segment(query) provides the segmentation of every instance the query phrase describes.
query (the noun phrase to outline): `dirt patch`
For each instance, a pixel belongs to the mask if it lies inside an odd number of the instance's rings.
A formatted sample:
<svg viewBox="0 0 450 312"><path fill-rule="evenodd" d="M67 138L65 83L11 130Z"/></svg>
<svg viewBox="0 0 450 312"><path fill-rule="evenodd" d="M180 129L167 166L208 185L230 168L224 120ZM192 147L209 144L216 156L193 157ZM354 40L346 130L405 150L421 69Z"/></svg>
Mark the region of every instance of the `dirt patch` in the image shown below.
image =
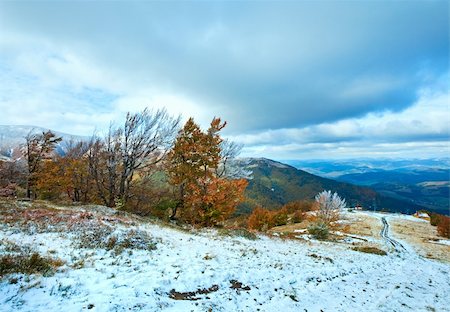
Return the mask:
<svg viewBox="0 0 450 312"><path fill-rule="evenodd" d="M418 254L424 257L450 262L450 246L434 243L437 241L444 238L437 236L437 228L433 226L428 222L420 220L409 220L402 218L397 218L393 217L388 219L391 226L392 236L406 242L413 247Z"/></svg>

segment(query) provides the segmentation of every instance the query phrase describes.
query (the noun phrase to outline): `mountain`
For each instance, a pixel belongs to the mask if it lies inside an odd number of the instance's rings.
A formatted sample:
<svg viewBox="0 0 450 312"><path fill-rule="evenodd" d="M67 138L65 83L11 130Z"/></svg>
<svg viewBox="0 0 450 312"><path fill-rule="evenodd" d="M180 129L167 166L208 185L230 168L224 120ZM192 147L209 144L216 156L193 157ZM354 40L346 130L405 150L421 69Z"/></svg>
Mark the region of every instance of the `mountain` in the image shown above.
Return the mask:
<svg viewBox="0 0 450 312"><path fill-rule="evenodd" d="M392 160L387 159L371 160L363 159L348 161L350 160L318 161L289 161L289 163L298 168L323 177L333 178L338 181L369 187L376 191L381 195L395 199L412 203L424 207L428 210L443 214L450 214L450 158L439 158L437 159L426 159Z"/></svg>
<svg viewBox="0 0 450 312"><path fill-rule="evenodd" d="M429 159L360 159L338 160L285 160L283 162L316 175L329 178L336 178L344 175L384 171L408 172L415 171L427 171L437 169L450 169L450 158L433 158Z"/></svg>
<svg viewBox="0 0 450 312"><path fill-rule="evenodd" d="M20 148L25 142L25 137L30 133L41 133L50 130L46 128L34 126L14 125L0 125L0 159L8 159L14 156L18 152ZM57 153L64 153L64 142L72 140L79 140L86 139L86 137L68 134L52 130L56 135L63 138L63 142L57 146Z"/></svg>
<svg viewBox="0 0 450 312"><path fill-rule="evenodd" d="M263 158L256 158L248 160L247 169L253 170L253 179L250 180L246 191L247 201L239 207L238 213L249 213L255 206L260 206L272 209L277 208L291 201L302 200L309 200L313 199L315 195L323 190L330 190L345 198L349 206L361 205L367 209L386 210L386 211L410 213L425 208L406 200L402 200L386 196L378 193L371 188L363 186L358 186L351 184L317 176L289 165Z"/></svg>

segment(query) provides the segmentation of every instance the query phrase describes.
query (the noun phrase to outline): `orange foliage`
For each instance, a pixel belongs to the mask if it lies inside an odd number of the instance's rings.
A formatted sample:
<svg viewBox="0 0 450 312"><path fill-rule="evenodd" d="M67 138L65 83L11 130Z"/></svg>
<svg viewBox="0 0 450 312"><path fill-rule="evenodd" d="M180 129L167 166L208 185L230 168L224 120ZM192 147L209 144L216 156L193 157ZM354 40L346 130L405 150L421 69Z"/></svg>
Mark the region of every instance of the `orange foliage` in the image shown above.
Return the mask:
<svg viewBox="0 0 450 312"><path fill-rule="evenodd" d="M175 207L172 217L176 216L177 208L181 208L179 214L185 220L193 224L199 224L209 226L214 225L228 218L234 211L236 207L243 199L243 194L248 182L244 179L232 180L217 176L217 170L221 161L221 152L220 145L222 141L219 132L227 124L221 122L220 118L214 118L211 123L210 128L204 133L191 117L180 132L173 147L168 156L167 167L171 184L177 186L179 190L179 204Z"/></svg>
<svg viewBox="0 0 450 312"><path fill-rule="evenodd" d="M437 230L439 235L446 238L450 238L450 217L445 216L441 215L439 221L437 225Z"/></svg>
<svg viewBox="0 0 450 312"><path fill-rule="evenodd" d="M258 207L253 210L251 214L248 218L248 228L251 229L260 231L264 231L269 229L274 226L274 221L273 219L274 213L266 209L259 207Z"/></svg>

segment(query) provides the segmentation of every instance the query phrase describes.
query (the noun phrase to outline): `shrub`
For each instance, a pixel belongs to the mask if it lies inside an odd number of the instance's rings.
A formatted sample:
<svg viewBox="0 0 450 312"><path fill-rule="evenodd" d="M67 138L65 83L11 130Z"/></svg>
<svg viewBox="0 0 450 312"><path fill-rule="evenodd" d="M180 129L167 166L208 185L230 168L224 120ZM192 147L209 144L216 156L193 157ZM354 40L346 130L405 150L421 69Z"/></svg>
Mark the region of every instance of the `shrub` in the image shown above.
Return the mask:
<svg viewBox="0 0 450 312"><path fill-rule="evenodd" d="M288 216L286 212L282 210L276 212L272 212L273 216L272 217L272 222L274 226L277 226L286 225L288 220Z"/></svg>
<svg viewBox="0 0 450 312"><path fill-rule="evenodd" d="M255 234L251 232L246 229L240 228L236 228L238 229L221 229L219 230L219 234L225 236L236 236L245 238L251 240L255 240L258 238Z"/></svg>
<svg viewBox="0 0 450 312"><path fill-rule="evenodd" d="M253 210L252 214L248 217L248 228L251 229L260 231L264 231L274 226L273 217L273 213L270 211L266 209L260 208L262 207L258 207Z"/></svg>
<svg viewBox="0 0 450 312"><path fill-rule="evenodd" d="M290 220L291 222L292 223L298 223L302 222L305 218L305 213L303 211L297 210L299 211L295 211L292 215Z"/></svg>
<svg viewBox="0 0 450 312"><path fill-rule="evenodd" d="M296 201L290 202L284 205L282 208L287 214L290 214L298 212L307 212L312 210L313 208L313 203L309 201L304 200L302 201Z"/></svg>
<svg viewBox="0 0 450 312"><path fill-rule="evenodd" d="M361 252L374 254L381 255L387 255L387 253L383 250L379 249L375 247L372 247L362 246L360 247L356 247L352 248L353 250Z"/></svg>
<svg viewBox="0 0 450 312"><path fill-rule="evenodd" d="M1 277L7 274L16 273L23 273L27 274L40 273L45 275L53 273L54 267L62 266L63 262L61 260L57 260L40 256L39 254L35 252L28 256L29 255L18 254L20 255L3 255L0 259L0 277Z"/></svg>
<svg viewBox="0 0 450 312"><path fill-rule="evenodd" d="M343 199L336 193L331 193L331 191L322 191L321 193L317 194L315 198L316 204L318 209L317 214L318 219L327 225L329 225L333 222L338 220L340 215L341 210L346 207L345 199Z"/></svg>
<svg viewBox="0 0 450 312"><path fill-rule="evenodd" d="M450 217L445 216L441 216L439 221L437 225L437 231L439 235L446 238L450 238Z"/></svg>
<svg viewBox="0 0 450 312"><path fill-rule="evenodd" d="M431 213L430 216L430 224L433 226L437 226L442 216L442 215L434 213Z"/></svg>
<svg viewBox="0 0 450 312"><path fill-rule="evenodd" d="M319 239L324 239L328 238L329 234L329 229L327 224L323 222L319 221L310 225L308 228L308 233L312 235L313 235L314 238Z"/></svg>

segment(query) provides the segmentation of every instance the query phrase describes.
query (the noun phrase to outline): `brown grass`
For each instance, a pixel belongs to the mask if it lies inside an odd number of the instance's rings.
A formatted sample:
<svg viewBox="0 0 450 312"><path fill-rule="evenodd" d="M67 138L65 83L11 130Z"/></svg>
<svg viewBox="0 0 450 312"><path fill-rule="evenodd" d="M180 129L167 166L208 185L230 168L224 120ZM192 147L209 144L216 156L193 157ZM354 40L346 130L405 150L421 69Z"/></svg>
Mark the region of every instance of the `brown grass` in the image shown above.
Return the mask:
<svg viewBox="0 0 450 312"><path fill-rule="evenodd" d="M450 262L450 246L437 244L436 241L444 238L437 236L437 227L431 226L429 222L415 221L396 218L391 218L389 223L391 224L391 229L393 236L405 241L413 247L417 253L424 257Z"/></svg>
<svg viewBox="0 0 450 312"><path fill-rule="evenodd" d="M2 277L9 274L16 273L32 274L39 273L45 275L49 275L53 273L55 268L63 265L63 261L59 259L55 259L42 256L35 252L30 255L25 255L21 254L17 255L2 255L0 258L0 277Z"/></svg>
<svg viewBox="0 0 450 312"><path fill-rule="evenodd" d="M380 249L375 247L363 246L357 246L359 247L354 247L352 248L353 250L361 252L374 254L379 255L387 255L386 251Z"/></svg>
<svg viewBox="0 0 450 312"><path fill-rule="evenodd" d="M345 232L350 234L364 236L373 237L379 239L381 239L380 233L382 228L381 222L378 218L366 215L362 216L358 214L348 213L350 214L346 214L345 219L349 221L349 228Z"/></svg>

